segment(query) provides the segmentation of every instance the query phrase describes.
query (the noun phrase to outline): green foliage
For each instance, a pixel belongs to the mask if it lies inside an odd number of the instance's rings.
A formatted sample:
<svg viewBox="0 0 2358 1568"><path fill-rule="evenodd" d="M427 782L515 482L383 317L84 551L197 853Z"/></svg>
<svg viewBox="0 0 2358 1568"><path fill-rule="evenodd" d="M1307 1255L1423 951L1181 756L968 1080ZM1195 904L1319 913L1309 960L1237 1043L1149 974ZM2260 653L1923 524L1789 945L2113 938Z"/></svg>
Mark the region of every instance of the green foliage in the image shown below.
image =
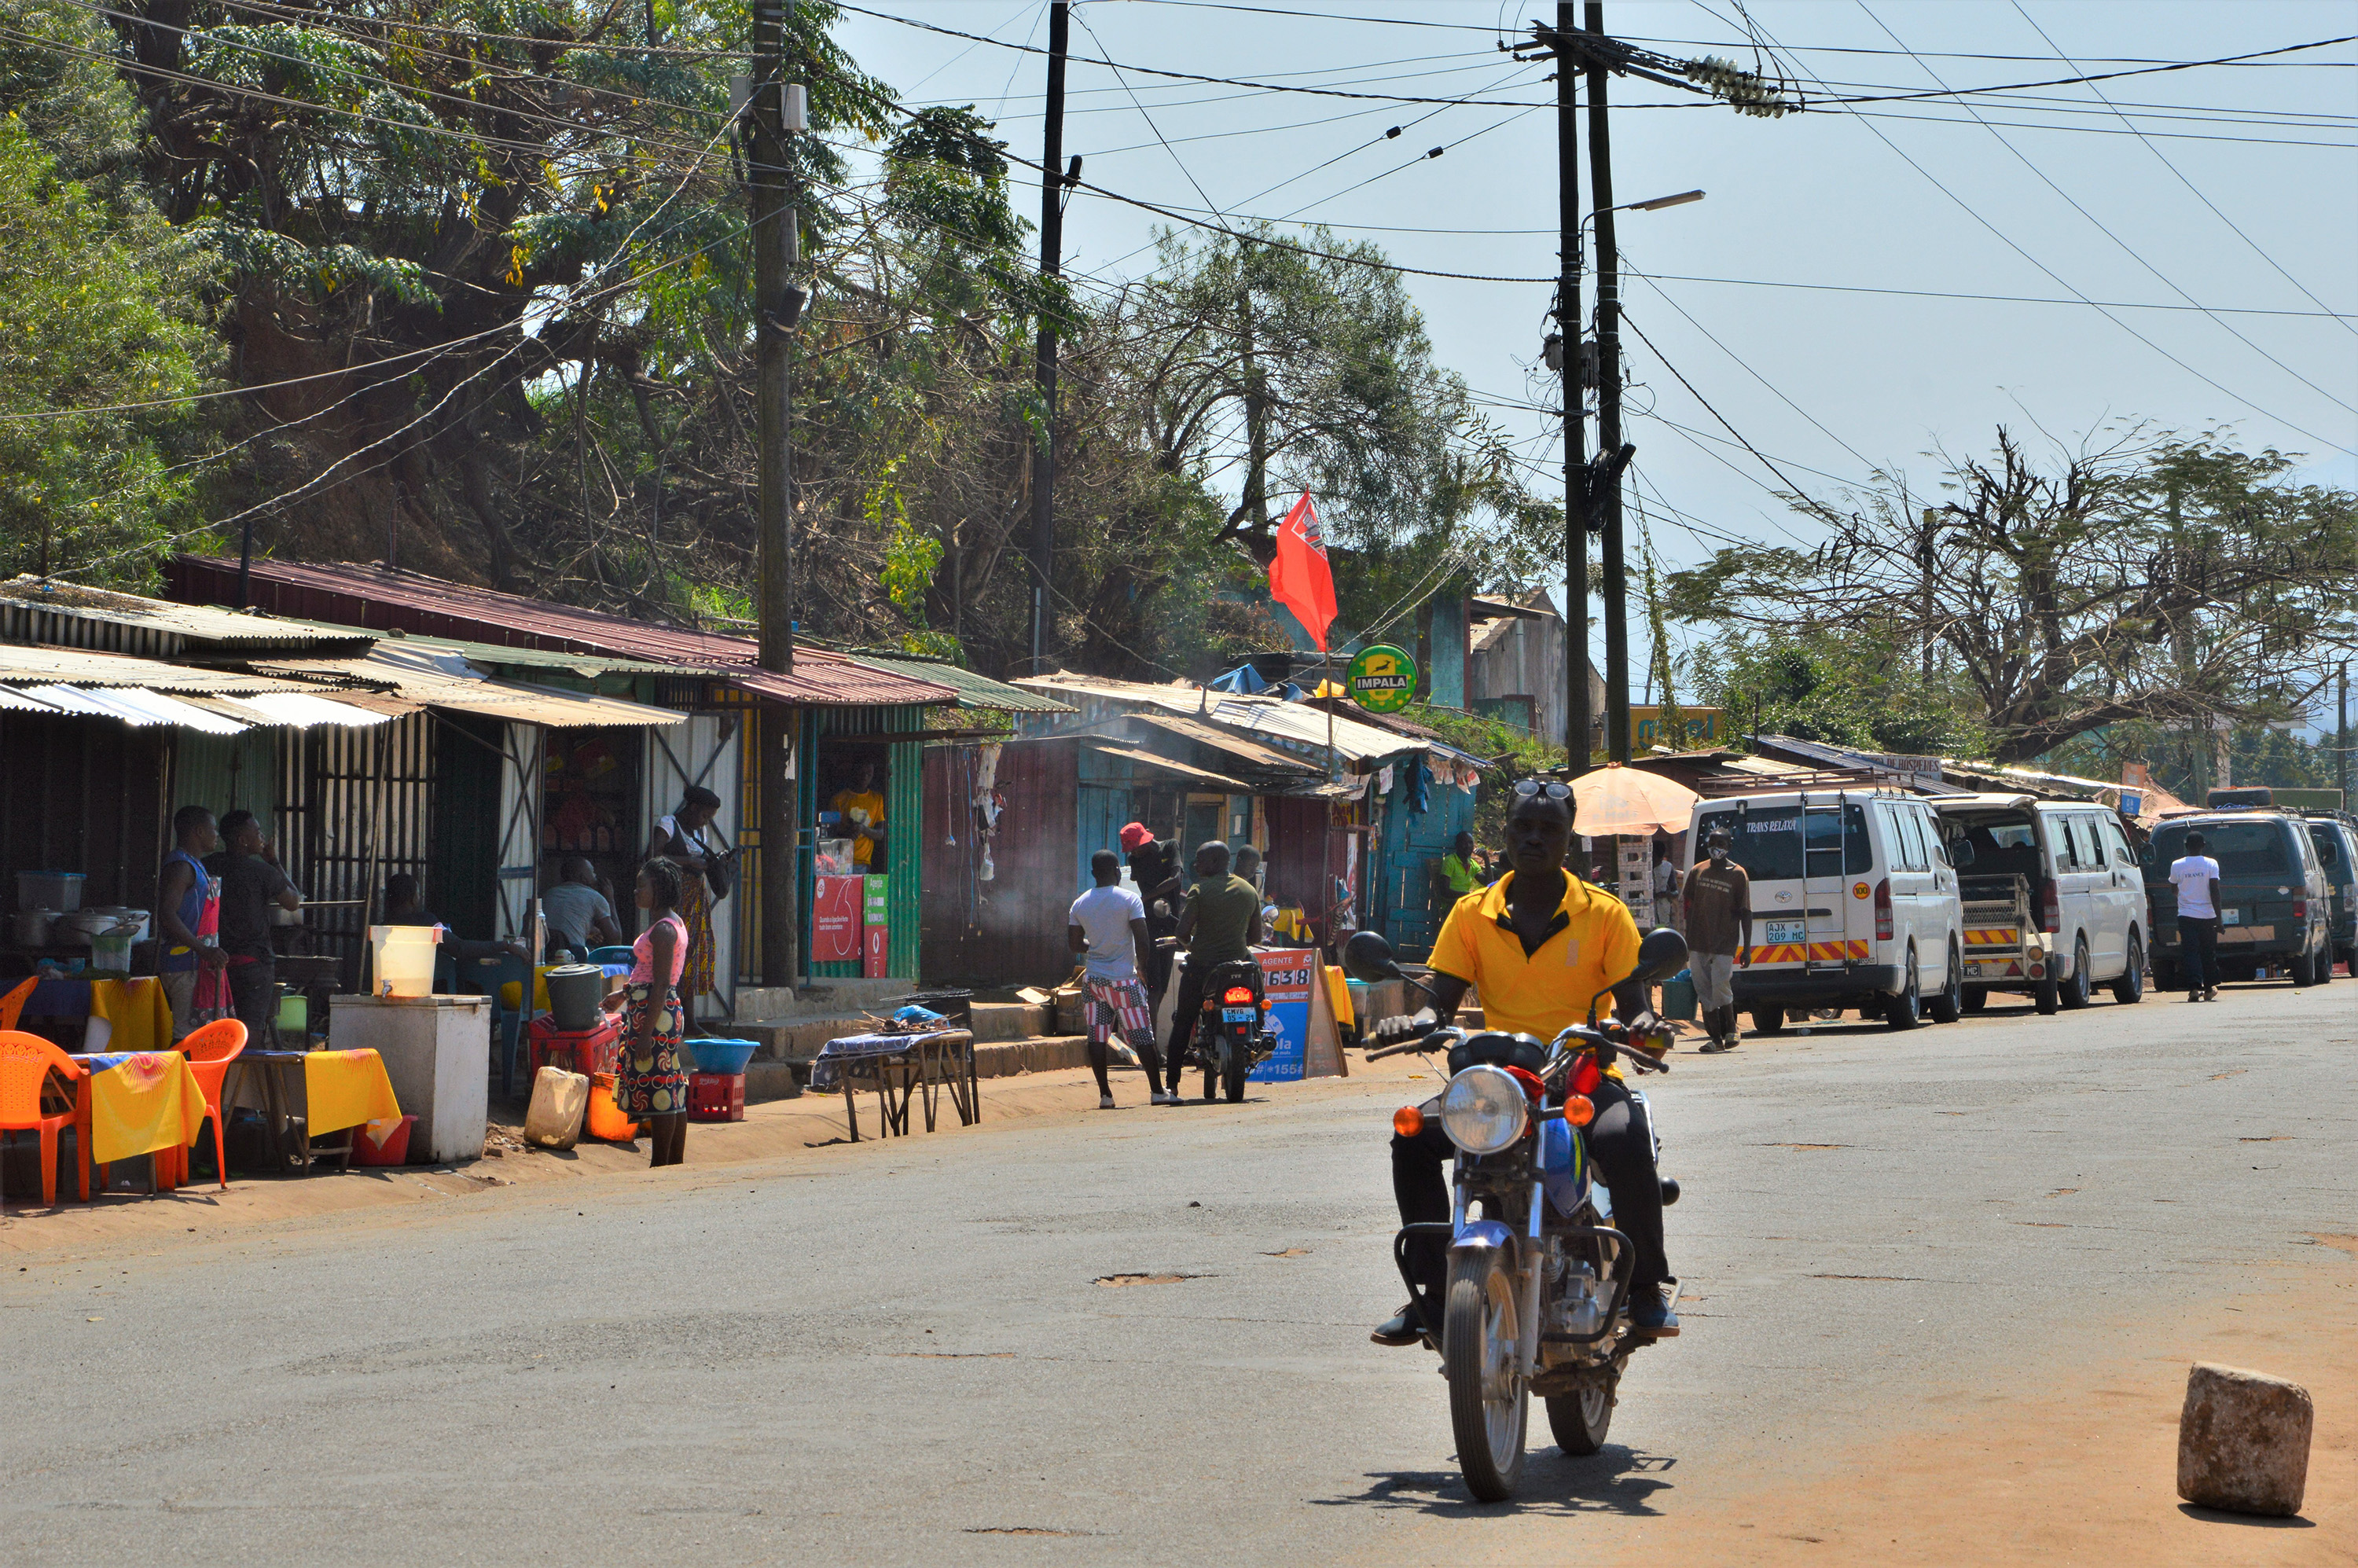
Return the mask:
<svg viewBox="0 0 2358 1568"><path fill-rule="evenodd" d="M1972 693L1959 682L1936 676L1927 682L1915 651L1866 630L1844 634L1826 627L1790 635L1768 632L1735 633L1703 641L1689 656L1688 683L1704 706L1725 708L1742 728L1804 740L1903 754L1974 757L1986 754L1986 737L1976 724Z"/></svg>
<svg viewBox="0 0 2358 1568"><path fill-rule="evenodd" d="M1413 703L1401 717L1436 731L1448 745L1498 764L1484 772L1476 795L1474 833L1477 844L1496 848L1503 843L1505 822L1512 803L1513 785L1520 779L1563 770L1567 755L1563 746L1547 742L1510 724L1486 716Z"/></svg>
<svg viewBox="0 0 2358 1568"><path fill-rule="evenodd" d="M202 254L139 206L117 212L77 182L65 179L23 121L13 114L0 122L0 557L6 572L72 570L98 582L136 586L153 573L152 546L192 522L193 475L183 466L200 417L190 407L114 406L165 403L200 392L215 344L190 305L208 263Z"/></svg>

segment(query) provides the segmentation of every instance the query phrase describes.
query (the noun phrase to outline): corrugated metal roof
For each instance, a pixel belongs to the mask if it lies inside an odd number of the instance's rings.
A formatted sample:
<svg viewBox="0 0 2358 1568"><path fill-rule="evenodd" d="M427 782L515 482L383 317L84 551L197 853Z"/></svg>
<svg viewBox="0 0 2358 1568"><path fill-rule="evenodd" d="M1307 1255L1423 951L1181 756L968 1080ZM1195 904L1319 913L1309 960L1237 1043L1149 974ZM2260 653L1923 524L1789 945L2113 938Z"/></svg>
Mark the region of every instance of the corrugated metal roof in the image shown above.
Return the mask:
<svg viewBox="0 0 2358 1568"><path fill-rule="evenodd" d="M399 630L381 633L362 628L340 628L330 622L288 621L282 623L345 631L372 641L381 638L396 646L418 647L455 654L480 665L496 665L566 671L589 680L607 674L678 676L727 674L724 665L695 666L582 651L553 651L406 633Z"/></svg>
<svg viewBox="0 0 2358 1568"><path fill-rule="evenodd" d="M1232 755L1259 768L1293 774L1323 774L1324 769L1306 759L1287 754L1243 738L1230 731L1189 717L1160 712L1135 712L1130 719Z"/></svg>
<svg viewBox="0 0 2358 1568"><path fill-rule="evenodd" d="M252 567L249 598L282 614L364 628L547 651L613 654L673 665L719 668L740 689L792 703L824 706L929 706L954 703L958 694L949 686L872 668L827 650L797 646L792 676L756 669L760 644L752 638L659 625L608 612L557 604L381 566L256 560ZM181 555L166 568L177 598L206 602L234 580L235 560Z"/></svg>
<svg viewBox="0 0 2358 1568"><path fill-rule="evenodd" d="M0 585L0 636L15 641L74 646L132 655L178 656L193 645L219 648L359 646L374 634L349 628L325 629L271 617L126 594L24 574Z"/></svg>
<svg viewBox="0 0 2358 1568"><path fill-rule="evenodd" d="M1090 698L1122 706L1144 706L1189 716L1218 727L1255 734L1278 742L1281 748L1314 759L1324 755L1328 743L1328 716L1324 711L1278 698L1213 693L1193 686L1133 683L1070 675L1022 678L1015 684L1073 699ZM1333 719L1333 743L1341 759L1365 768L1407 753L1426 750L1430 744L1339 717Z"/></svg>
<svg viewBox="0 0 2358 1568"><path fill-rule="evenodd" d="M27 687L54 683L83 687L134 687L221 696L269 692L317 691L317 686L295 679L179 665L160 660L67 647L0 643L0 684Z"/></svg>
<svg viewBox="0 0 2358 1568"><path fill-rule="evenodd" d="M45 685L26 688L27 694L66 714L114 719L135 727L163 725L181 727L218 735L238 734L249 726L214 711L145 688L123 685L90 690L69 685Z"/></svg>
<svg viewBox="0 0 2358 1568"><path fill-rule="evenodd" d="M687 714L626 700L487 676L460 654L420 640L384 640L360 657L278 661L266 667L361 683L387 691L405 702L555 727L666 725L686 721Z"/></svg>
<svg viewBox="0 0 2358 1568"><path fill-rule="evenodd" d="M1088 739L1084 743L1105 754L1119 757L1136 764L1215 786L1224 791L1241 794L1256 793L1249 784L1138 749L1118 745L1100 739Z"/></svg>
<svg viewBox="0 0 2358 1568"><path fill-rule="evenodd" d="M851 655L854 662L914 679L949 686L958 693L957 706L963 708L1012 712L1072 713L1077 709L1042 694L1028 691L945 662L901 658L861 652Z"/></svg>

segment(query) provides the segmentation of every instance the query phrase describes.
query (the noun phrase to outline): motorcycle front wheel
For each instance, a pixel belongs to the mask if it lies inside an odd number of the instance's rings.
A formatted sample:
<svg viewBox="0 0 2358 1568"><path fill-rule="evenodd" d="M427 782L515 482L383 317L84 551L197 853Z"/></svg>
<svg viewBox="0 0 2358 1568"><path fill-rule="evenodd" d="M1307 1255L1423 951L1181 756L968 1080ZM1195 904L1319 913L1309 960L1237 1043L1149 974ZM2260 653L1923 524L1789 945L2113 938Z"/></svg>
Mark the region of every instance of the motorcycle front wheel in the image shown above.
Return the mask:
<svg viewBox="0 0 2358 1568"><path fill-rule="evenodd" d="M1575 1394L1548 1398L1545 1401L1550 1428L1561 1449L1570 1456L1595 1455L1606 1443L1614 1407L1613 1390L1604 1383L1583 1388Z"/></svg>
<svg viewBox="0 0 2358 1568"><path fill-rule="evenodd" d="M1473 1497L1483 1502L1504 1501L1514 1494L1523 1459L1529 1393L1518 1368L1519 1319L1514 1280L1496 1254L1485 1251L1454 1258L1451 1261L1444 1323L1444 1359L1453 1426L1461 1468Z"/></svg>

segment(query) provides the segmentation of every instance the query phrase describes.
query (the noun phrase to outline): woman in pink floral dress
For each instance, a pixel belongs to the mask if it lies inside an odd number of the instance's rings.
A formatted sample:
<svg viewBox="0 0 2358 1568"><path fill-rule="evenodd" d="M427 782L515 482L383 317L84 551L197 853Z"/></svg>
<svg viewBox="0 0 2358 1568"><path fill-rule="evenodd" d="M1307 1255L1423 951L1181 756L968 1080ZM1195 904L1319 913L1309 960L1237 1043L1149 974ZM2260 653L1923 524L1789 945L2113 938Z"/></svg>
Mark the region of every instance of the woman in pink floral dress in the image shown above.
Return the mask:
<svg viewBox="0 0 2358 1568"><path fill-rule="evenodd" d="M676 987L688 961L689 938L685 922L676 910L683 882L681 870L668 859L648 860L636 877L635 902L649 916L648 927L633 942L635 960L624 988L624 1026L621 1044L616 1098L619 1110L649 1129L652 1167L683 1162L689 1079L683 1062L684 1008Z"/></svg>

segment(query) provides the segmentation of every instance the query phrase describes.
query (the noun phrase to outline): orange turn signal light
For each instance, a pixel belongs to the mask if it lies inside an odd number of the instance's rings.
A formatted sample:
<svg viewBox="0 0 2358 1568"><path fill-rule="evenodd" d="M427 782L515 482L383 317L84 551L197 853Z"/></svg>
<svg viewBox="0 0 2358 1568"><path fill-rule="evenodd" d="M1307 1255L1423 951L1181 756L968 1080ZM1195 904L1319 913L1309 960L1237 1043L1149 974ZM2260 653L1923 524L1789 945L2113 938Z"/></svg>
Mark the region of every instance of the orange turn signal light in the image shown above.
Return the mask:
<svg viewBox="0 0 2358 1568"><path fill-rule="evenodd" d="M1416 1106L1405 1106L1397 1109L1391 1120L1396 1135L1405 1138L1413 1138L1420 1135L1424 1127L1424 1116L1422 1108Z"/></svg>
<svg viewBox="0 0 2358 1568"><path fill-rule="evenodd" d="M1592 1122L1595 1114L1595 1103L1586 1096L1575 1094L1568 1098L1563 1111L1565 1121L1576 1128L1584 1128Z"/></svg>

